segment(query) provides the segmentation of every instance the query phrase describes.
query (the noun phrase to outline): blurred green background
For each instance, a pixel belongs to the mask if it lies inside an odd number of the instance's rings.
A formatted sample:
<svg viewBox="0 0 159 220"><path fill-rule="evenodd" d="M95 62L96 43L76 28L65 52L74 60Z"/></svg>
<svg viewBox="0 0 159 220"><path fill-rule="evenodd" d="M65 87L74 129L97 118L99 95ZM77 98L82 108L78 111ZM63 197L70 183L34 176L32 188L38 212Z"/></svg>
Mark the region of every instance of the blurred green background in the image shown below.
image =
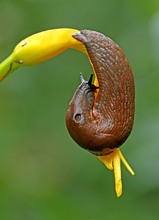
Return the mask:
<svg viewBox="0 0 159 220"><path fill-rule="evenodd" d="M123 49L129 61L134 73L136 85L136 112L134 129L129 139L122 147L122 151L137 174L133 177L123 167L123 194L121 198L115 198L113 173L106 169L102 163L94 156L80 148L70 137L65 126L65 113L70 99L79 84L79 73L83 72L85 79L89 77L92 70L86 57L78 51L70 50L44 63L31 67L21 68L3 81L0 86L0 124L0 219L5 220L93 220L118 219L141 220L158 219L159 213L159 84L159 0L136 0L132 1L122 0L117 1L111 0L100 0L96 1L88 0L75 1L71 0L64 1L50 0L0 0L0 61L4 60L11 52L15 45L24 38L32 34L43 30L62 27L70 27L80 29L92 29L103 33L115 40Z"/></svg>

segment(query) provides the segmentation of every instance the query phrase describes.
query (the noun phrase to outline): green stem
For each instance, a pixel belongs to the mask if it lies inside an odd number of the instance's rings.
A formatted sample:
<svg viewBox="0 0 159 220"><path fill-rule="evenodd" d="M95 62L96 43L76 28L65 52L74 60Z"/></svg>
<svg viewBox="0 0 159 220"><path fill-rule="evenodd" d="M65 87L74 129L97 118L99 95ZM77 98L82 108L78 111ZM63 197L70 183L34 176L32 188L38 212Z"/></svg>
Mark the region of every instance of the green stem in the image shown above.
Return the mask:
<svg viewBox="0 0 159 220"><path fill-rule="evenodd" d="M15 62L14 61L12 53L8 58L7 58L1 63L0 64L0 81L2 81L6 76L14 71L19 67L21 66L17 63Z"/></svg>

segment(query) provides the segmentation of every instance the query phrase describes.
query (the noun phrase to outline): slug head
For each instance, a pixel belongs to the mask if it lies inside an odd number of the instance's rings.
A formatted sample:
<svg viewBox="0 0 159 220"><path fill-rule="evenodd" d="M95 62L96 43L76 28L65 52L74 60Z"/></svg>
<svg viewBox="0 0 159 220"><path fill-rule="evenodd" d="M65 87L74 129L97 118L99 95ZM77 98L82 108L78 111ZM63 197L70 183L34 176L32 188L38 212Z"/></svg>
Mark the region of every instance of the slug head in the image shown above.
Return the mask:
<svg viewBox="0 0 159 220"><path fill-rule="evenodd" d="M93 121L92 111L94 102L94 97L97 87L92 84L92 79L93 75L92 74L89 80L90 81L85 81L82 75L81 73L80 77L81 79L81 83L74 94L69 104L66 115L66 122L67 128L70 134L75 141L76 142L82 147L86 149L88 145L89 147L89 134L90 130L89 127L91 123L89 122Z"/></svg>
<svg viewBox="0 0 159 220"><path fill-rule="evenodd" d="M118 145L112 136L112 135L106 132L102 132L103 126L104 124L105 126L105 121L103 121L103 117L99 116L99 117L95 116L94 112L95 96L96 90L99 88L92 84L92 74L89 80L90 81L85 81L81 75L81 83L74 94L69 104L66 115L66 125L69 132L71 136L78 145L96 155L105 155L111 153L114 147L114 146L118 146Z"/></svg>

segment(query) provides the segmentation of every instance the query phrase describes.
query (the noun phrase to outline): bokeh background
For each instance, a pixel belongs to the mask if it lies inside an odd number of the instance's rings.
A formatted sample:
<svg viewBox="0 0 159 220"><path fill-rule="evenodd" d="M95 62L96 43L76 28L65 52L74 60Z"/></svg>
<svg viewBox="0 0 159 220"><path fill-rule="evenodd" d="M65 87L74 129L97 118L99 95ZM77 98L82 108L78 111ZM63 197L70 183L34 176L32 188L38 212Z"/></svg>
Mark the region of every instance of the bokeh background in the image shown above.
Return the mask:
<svg viewBox="0 0 159 220"><path fill-rule="evenodd" d="M4 60L11 52L15 45L24 38L34 33L48 29L63 27L70 27L78 29L92 29L103 33L115 40L123 49L129 61L134 73L136 88L136 111L134 128L130 137L122 147L122 151L137 174L133 177L123 167L123 194L121 198L115 198L113 173L106 169L102 163L94 156L80 148L70 137L65 126L65 113L69 102L75 90L79 84L79 73L83 72L85 79L89 77L92 70L86 57L78 51L70 50L44 63L31 67L21 68L3 81L0 86L0 219L5 220L91 220L119 219L140 220L158 219L159 213L159 0L135 0L131 1L123 0L100 0L96 1L88 0L75 1L71 0L0 0L0 61Z"/></svg>

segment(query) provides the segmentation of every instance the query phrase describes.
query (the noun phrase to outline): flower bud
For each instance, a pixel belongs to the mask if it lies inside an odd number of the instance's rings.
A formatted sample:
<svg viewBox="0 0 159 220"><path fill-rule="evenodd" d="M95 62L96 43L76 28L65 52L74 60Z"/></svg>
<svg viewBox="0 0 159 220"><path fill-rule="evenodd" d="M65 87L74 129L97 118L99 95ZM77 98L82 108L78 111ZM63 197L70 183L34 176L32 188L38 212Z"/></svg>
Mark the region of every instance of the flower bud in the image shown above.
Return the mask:
<svg viewBox="0 0 159 220"><path fill-rule="evenodd" d="M79 32L78 30L74 29L65 28L61 28L59 29L54 29L41 32L30 36L20 42L15 48L10 56L0 64L0 80L1 80L7 75L17 69L18 67L31 65L39 63L49 59L53 57L70 48L73 48L81 51L87 54L84 44L77 40L72 37L73 34Z"/></svg>

